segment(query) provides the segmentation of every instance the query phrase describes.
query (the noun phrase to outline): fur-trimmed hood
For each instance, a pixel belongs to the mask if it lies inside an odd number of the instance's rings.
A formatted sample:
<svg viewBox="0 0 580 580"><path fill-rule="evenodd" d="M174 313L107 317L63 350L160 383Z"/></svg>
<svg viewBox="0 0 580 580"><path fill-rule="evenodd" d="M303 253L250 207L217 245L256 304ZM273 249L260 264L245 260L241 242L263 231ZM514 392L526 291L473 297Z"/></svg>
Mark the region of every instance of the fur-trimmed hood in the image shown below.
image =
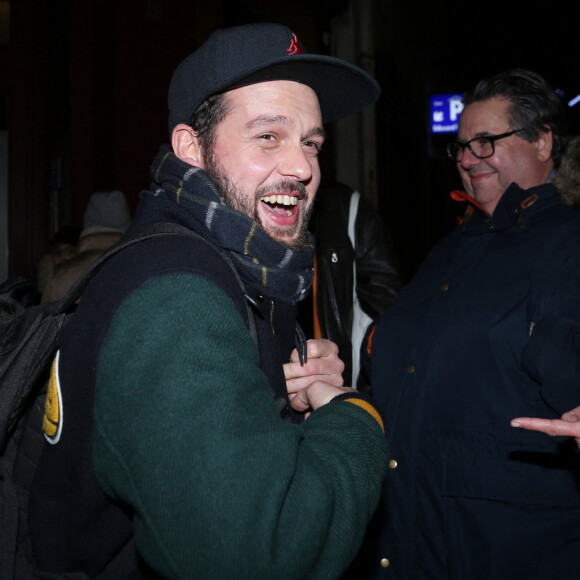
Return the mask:
<svg viewBox="0 0 580 580"><path fill-rule="evenodd" d="M557 187L561 203L568 206L580 206L580 136L576 136L569 141L566 151L562 159L560 167L552 182Z"/></svg>

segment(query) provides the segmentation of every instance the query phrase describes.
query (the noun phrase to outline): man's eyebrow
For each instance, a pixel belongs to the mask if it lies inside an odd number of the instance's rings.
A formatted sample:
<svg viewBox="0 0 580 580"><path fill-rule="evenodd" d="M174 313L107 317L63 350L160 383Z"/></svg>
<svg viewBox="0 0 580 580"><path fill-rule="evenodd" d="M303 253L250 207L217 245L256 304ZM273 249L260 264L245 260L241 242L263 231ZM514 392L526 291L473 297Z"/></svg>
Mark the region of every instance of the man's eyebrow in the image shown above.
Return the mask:
<svg viewBox="0 0 580 580"><path fill-rule="evenodd" d="M283 115L276 115L270 116L264 115L251 120L245 126L246 130L254 130L269 126L274 124L278 124L288 126L292 126L295 124L289 118ZM316 136L326 138L326 133L322 127L317 126L306 132L308 137L314 137Z"/></svg>
<svg viewBox="0 0 580 580"><path fill-rule="evenodd" d="M458 137L457 140L458 143L466 143L474 139L483 138L495 135L495 134L488 131L483 131L476 133L475 136L469 139L462 139Z"/></svg>
<svg viewBox="0 0 580 580"><path fill-rule="evenodd" d="M245 126L248 130L258 129L262 127L274 124L280 124L289 126L293 125L292 121L287 117L282 115L278 115L270 116L263 115L249 121Z"/></svg>
<svg viewBox="0 0 580 580"><path fill-rule="evenodd" d="M311 137L315 137L317 136L326 139L327 135L323 128L321 127L316 127L312 129L312 130L308 132L308 136Z"/></svg>

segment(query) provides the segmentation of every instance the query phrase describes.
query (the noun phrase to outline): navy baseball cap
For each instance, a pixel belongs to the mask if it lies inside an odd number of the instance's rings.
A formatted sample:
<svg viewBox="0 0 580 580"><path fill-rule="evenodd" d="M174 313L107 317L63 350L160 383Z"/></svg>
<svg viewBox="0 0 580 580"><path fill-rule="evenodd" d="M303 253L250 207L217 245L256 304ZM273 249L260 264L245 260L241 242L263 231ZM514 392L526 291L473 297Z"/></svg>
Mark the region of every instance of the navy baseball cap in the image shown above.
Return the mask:
<svg viewBox="0 0 580 580"><path fill-rule="evenodd" d="M178 123L188 123L196 110L210 96L246 85L275 80L292 80L308 85L316 92L320 104L323 122L327 123L357 112L376 101L380 94L379 85L368 73L356 66L337 58L305 52L296 35L286 26L270 23L258 23L216 30L199 49L182 61L173 74L170 84L168 99L170 133Z"/></svg>

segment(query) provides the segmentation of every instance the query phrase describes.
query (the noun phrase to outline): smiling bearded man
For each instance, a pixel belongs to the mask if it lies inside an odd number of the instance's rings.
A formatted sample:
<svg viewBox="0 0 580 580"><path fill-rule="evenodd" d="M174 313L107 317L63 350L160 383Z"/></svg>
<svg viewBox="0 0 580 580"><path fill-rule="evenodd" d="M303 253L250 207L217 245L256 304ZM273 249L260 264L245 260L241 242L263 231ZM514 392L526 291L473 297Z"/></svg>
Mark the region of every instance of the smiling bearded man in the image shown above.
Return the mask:
<svg viewBox="0 0 580 580"><path fill-rule="evenodd" d="M305 53L293 32L278 24L255 24L217 31L176 69L169 88L169 127L172 146L163 145L152 166L153 185L141 194L132 231L165 222L179 226L186 234L155 236L125 249L108 260L84 293L72 323L65 328L53 373L63 425L44 447L31 493L29 524L32 548L38 567L47 572L84 572L88 577L149 578L151 570L166 579L338 578L354 557L377 502L388 458L381 416L372 400L342 384L342 364L331 341L308 341L296 322L297 303L306 297L313 279L313 237L305 229L320 179L318 155L325 138L323 124L353 113L374 102L380 93L376 82L362 70L336 58Z"/></svg>

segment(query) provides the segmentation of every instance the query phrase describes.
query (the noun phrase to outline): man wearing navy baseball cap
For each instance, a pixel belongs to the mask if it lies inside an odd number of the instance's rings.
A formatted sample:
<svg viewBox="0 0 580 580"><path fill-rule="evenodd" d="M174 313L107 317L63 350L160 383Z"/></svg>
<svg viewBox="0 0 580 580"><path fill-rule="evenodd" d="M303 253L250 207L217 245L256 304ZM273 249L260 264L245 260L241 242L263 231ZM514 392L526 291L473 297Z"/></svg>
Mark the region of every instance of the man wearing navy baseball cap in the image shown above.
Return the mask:
<svg viewBox="0 0 580 580"><path fill-rule="evenodd" d="M306 225L320 178L318 155L326 138L322 124L359 111L379 98L379 86L365 71L339 59L307 53L293 31L279 24L254 24L217 31L176 69L169 88L169 127L172 146L163 146L152 166L153 185L142 194L131 231L163 222L180 226L182 233L159 235L132 245L108 260L84 294L74 318L65 330L53 371L52 423L47 421L46 441L32 491L29 524L37 568L50 572L83 572L91 577L104 573L113 578L142 577L234 579L339 578L356 554L378 501L387 455L382 419L373 401L342 383L342 365L333 342L307 339L296 322L296 304L308 294L313 278L313 242Z"/></svg>

